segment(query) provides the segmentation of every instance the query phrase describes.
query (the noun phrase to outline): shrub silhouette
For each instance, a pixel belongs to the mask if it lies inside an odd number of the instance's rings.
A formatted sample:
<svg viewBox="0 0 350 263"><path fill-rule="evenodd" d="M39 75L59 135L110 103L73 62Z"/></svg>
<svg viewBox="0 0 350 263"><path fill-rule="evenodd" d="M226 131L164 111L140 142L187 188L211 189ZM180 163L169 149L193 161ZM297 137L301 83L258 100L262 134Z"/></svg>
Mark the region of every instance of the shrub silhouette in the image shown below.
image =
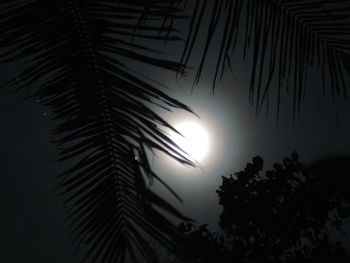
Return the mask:
<svg viewBox="0 0 350 263"><path fill-rule="evenodd" d="M349 262L349 255L339 242L331 241L331 229L343 232L341 228L343 220L350 215L349 204L321 179L310 172L299 160L298 154L294 152L290 157L284 158L282 164L277 163L273 165L273 169L263 173L263 159L258 156L253 158L252 163L248 163L243 170L227 177L223 176L222 184L217 191L219 202L223 209L219 223L222 232L212 233L204 225L199 227L189 224L181 224L180 229L188 238L188 253L201 262L316 262L327 259L336 262Z"/></svg>

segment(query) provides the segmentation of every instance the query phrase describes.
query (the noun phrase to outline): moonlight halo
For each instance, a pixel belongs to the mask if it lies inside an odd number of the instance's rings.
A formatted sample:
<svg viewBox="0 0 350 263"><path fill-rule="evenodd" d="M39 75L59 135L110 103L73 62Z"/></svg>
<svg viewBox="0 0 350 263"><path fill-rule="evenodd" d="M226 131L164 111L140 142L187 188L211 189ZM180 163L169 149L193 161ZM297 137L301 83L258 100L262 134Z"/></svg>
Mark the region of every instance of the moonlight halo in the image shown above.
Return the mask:
<svg viewBox="0 0 350 263"><path fill-rule="evenodd" d="M173 140L183 151L187 153L190 158L199 163L201 163L209 152L210 144L209 136L207 130L203 126L198 123L194 121L184 121L179 123L174 126L175 128L180 134L173 132L171 136Z"/></svg>

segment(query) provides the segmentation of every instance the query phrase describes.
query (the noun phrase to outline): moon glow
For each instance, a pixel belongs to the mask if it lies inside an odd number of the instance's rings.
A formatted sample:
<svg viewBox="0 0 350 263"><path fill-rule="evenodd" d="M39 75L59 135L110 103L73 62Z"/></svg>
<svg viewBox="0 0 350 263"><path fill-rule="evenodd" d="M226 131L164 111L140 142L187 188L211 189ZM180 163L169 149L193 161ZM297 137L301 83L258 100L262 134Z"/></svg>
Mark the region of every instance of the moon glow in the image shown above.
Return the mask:
<svg viewBox="0 0 350 263"><path fill-rule="evenodd" d="M197 162L201 163L209 152L209 136L207 131L202 126L195 122L191 121L185 121L174 126L176 130L182 134L180 135L173 132L172 138L175 143L192 159Z"/></svg>

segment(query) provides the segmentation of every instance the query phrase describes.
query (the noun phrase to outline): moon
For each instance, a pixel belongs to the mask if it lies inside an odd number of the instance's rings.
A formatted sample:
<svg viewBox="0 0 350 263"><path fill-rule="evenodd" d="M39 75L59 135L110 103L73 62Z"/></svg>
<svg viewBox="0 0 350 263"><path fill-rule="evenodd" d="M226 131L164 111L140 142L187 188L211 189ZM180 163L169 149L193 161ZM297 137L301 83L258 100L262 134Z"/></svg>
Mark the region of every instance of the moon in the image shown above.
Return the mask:
<svg viewBox="0 0 350 263"><path fill-rule="evenodd" d="M209 151L210 142L208 132L204 127L197 123L193 121L185 121L177 124L173 127L182 135L180 135L174 132L171 137L172 139L187 155L191 159L199 163L202 163L204 159L207 155Z"/></svg>

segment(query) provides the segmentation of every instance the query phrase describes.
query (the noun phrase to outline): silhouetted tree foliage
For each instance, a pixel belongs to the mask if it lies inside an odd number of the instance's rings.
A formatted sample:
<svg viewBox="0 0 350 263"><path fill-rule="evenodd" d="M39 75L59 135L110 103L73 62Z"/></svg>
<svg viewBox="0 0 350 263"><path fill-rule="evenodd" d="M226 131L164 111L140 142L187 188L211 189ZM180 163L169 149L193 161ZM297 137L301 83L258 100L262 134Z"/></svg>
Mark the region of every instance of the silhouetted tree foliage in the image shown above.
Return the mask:
<svg viewBox="0 0 350 263"><path fill-rule="evenodd" d="M202 260L199 262L318 262L322 259L337 262L349 262L350 257L340 243L332 241L330 236L334 228L342 233L341 227L344 219L350 215L350 205L326 183L310 172L299 160L298 154L294 152L290 157L284 158L282 164L276 162L272 169L263 173L263 159L258 156L253 158L252 163L248 163L243 170L227 177L223 176L223 182L217 191L219 202L223 209L219 223L223 233L212 233L204 226L199 227L184 223L180 225L181 231L187 234L189 247L193 257ZM219 261L212 261L215 257Z"/></svg>
<svg viewBox="0 0 350 263"><path fill-rule="evenodd" d="M233 251L230 247L226 246L225 237L221 234L209 231L206 224L199 226L197 226L191 223L182 223L179 225L179 229L186 237L186 241L184 248L186 248L183 253L185 258L191 262L209 263L214 262L221 263L236 262L240 263L245 261L238 254Z"/></svg>
<svg viewBox="0 0 350 263"><path fill-rule="evenodd" d="M345 156L331 156L333 157L324 158L313 163L309 168L308 166L308 171L319 179L323 183L328 185L331 189L331 190L336 192L344 198L350 201L350 193L349 189L350 183L350 158Z"/></svg>

